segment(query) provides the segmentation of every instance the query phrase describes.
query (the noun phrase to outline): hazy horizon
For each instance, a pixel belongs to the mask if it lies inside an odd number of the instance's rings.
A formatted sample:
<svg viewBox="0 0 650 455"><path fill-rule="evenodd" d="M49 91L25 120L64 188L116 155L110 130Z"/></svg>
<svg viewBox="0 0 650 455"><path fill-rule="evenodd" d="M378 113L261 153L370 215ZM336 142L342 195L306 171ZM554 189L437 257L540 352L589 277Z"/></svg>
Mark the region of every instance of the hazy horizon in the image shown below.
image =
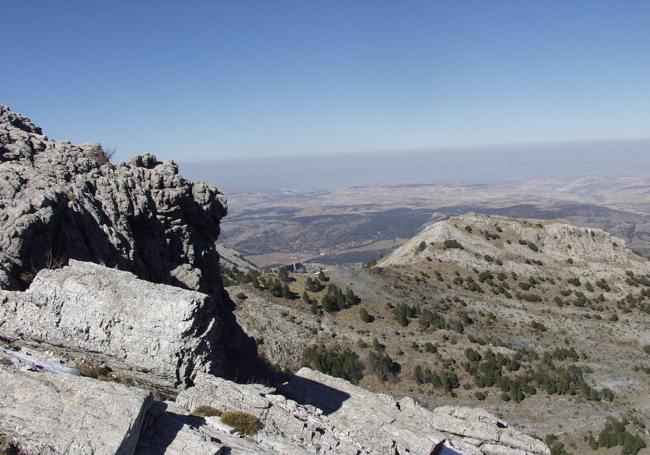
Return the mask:
<svg viewBox="0 0 650 455"><path fill-rule="evenodd" d="M180 162L181 171L189 178L203 181L235 191L274 189L297 190L315 190L342 187L377 185L450 184L490 183L534 179L562 179L594 176L641 176L650 173L650 139L646 140L589 142L562 144L528 144L411 151L403 151L294 157L282 157L194 162Z"/></svg>

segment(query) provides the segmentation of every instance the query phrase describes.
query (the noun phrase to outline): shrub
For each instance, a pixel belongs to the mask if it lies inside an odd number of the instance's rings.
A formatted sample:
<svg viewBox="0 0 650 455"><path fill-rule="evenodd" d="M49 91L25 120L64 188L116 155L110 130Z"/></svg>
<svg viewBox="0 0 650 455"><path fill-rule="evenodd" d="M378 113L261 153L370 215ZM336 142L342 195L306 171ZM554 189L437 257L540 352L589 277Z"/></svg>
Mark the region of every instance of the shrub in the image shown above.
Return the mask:
<svg viewBox="0 0 650 455"><path fill-rule="evenodd" d="M539 250L539 249L535 243L529 241L525 244L527 244L528 248L534 252L538 252Z"/></svg>
<svg viewBox="0 0 650 455"><path fill-rule="evenodd" d="M75 368L80 372L81 376L97 379L103 380L110 379L109 375L111 370L105 366L89 363L83 362L75 364Z"/></svg>
<svg viewBox="0 0 650 455"><path fill-rule="evenodd" d="M393 310L393 314L394 314L397 321L402 327L408 326L409 322L409 318L415 317L417 314L417 307L412 307L406 304L397 304Z"/></svg>
<svg viewBox="0 0 650 455"><path fill-rule="evenodd" d="M453 239L449 239L444 241L444 248L447 249L464 249L464 248L457 240Z"/></svg>
<svg viewBox="0 0 650 455"><path fill-rule="evenodd" d="M373 374L382 381L385 381L396 377L399 373L401 369L400 365L392 360L392 358L387 354L379 352L371 351L368 357L368 363L370 371Z"/></svg>
<svg viewBox="0 0 650 455"><path fill-rule="evenodd" d="M579 278L578 277L574 277L574 278L567 279L567 282L577 287L579 287L581 286L581 282Z"/></svg>
<svg viewBox="0 0 650 455"><path fill-rule="evenodd" d="M418 252L421 252L425 250L426 248L426 243L423 241L421 241L418 246L417 249Z"/></svg>
<svg viewBox="0 0 650 455"><path fill-rule="evenodd" d="M430 342L426 342L424 345L424 348L425 352L431 353L435 353L437 352L437 348Z"/></svg>
<svg viewBox="0 0 650 455"><path fill-rule="evenodd" d="M241 292L237 294L236 297L241 300L246 300L248 297L245 293Z"/></svg>
<svg viewBox="0 0 650 455"><path fill-rule="evenodd" d="M362 321L368 323L370 323L374 321L374 317L369 314L368 311L364 308L360 308L359 311L359 316Z"/></svg>
<svg viewBox="0 0 650 455"><path fill-rule="evenodd" d="M311 277L307 277L305 281L305 288L310 291L313 292L320 292L324 287L321 282L317 279L312 279Z"/></svg>
<svg viewBox="0 0 650 455"><path fill-rule="evenodd" d="M192 411L192 415L203 417L219 416L223 415L221 411L213 407L206 405L201 405Z"/></svg>
<svg viewBox="0 0 650 455"><path fill-rule="evenodd" d="M245 435L252 435L256 433L260 427L260 423L257 417L251 414L240 411L227 411L222 413L221 418L222 422L232 427L239 433Z"/></svg>
<svg viewBox="0 0 650 455"><path fill-rule="evenodd" d="M547 331L547 327L543 324L536 321L532 321L530 325L532 329L536 331L545 332Z"/></svg>
<svg viewBox="0 0 650 455"><path fill-rule="evenodd" d="M105 147L99 144L90 152L91 158L100 166L101 166L110 162L115 153L115 149L109 147Z"/></svg>

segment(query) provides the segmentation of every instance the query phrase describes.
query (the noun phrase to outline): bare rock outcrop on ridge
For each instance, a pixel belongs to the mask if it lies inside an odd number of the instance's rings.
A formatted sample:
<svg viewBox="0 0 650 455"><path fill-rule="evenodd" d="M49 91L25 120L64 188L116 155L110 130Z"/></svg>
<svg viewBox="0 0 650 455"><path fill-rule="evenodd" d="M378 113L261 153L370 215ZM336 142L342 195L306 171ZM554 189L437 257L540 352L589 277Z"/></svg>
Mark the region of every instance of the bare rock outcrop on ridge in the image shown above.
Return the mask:
<svg viewBox="0 0 650 455"><path fill-rule="evenodd" d="M211 185L189 182L179 175L177 166L172 162L160 162L152 155L141 156L115 166L108 162L105 151L97 144L77 145L64 141L51 140L27 118L0 105L0 288L24 289L38 270L72 259L95 262L130 271L149 281L171 284L212 294L221 290L218 272L218 256L214 244L219 234L219 221L226 213L226 199Z"/></svg>
<svg viewBox="0 0 650 455"><path fill-rule="evenodd" d="M500 259L499 271L513 272L526 276L539 273L539 264L543 264L547 270L556 270L560 275L581 276L598 279L613 276L624 277L624 271L629 270L641 274L650 273L648 262L626 247L625 241L600 229L577 227L562 221L529 220L469 213L431 224L379 262L379 266L396 266L414 264L427 260L453 263L467 269L495 269L495 260Z"/></svg>

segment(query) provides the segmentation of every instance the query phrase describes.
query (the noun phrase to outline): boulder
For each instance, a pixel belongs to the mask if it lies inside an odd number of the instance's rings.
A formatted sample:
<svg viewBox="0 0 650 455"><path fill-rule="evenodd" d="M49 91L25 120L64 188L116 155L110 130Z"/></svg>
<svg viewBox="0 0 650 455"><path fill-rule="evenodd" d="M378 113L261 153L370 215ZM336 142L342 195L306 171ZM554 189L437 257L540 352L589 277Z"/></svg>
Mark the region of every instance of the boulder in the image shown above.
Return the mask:
<svg viewBox="0 0 650 455"><path fill-rule="evenodd" d="M0 436L16 445L24 453L48 455L129 455L134 453L145 418L153 402L149 392L110 382L105 382L81 377L35 370L0 352Z"/></svg>
<svg viewBox="0 0 650 455"><path fill-rule="evenodd" d="M218 371L221 364L222 344L219 329L219 313L210 297L202 293L140 280L133 274L95 264L71 260L68 266L55 270L41 270L26 292L0 291L0 337L12 340L23 340L52 346L71 355L77 354L95 363L104 364L114 370L123 371L134 378L161 388L170 389L188 384L197 372Z"/></svg>

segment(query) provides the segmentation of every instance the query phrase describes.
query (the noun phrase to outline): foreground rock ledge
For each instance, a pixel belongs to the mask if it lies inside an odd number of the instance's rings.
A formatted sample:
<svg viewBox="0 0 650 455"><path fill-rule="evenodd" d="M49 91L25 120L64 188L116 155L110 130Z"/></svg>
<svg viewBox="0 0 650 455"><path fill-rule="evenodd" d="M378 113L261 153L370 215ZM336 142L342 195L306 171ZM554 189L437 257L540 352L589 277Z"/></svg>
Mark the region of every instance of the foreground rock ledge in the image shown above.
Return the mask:
<svg viewBox="0 0 650 455"><path fill-rule="evenodd" d="M115 383L49 372L29 371L26 366L0 353L0 434L20 443L21 451L28 454L51 455L67 454L120 455L133 454L144 422L153 400L149 392Z"/></svg>
<svg viewBox="0 0 650 455"><path fill-rule="evenodd" d="M134 379L159 388L170 389L185 385L199 371L207 372L218 367L222 345L218 331L219 313L209 297L201 293L140 280L130 273L93 264L71 260L69 265L61 269L40 271L26 292L0 291L0 337L11 340L20 340L43 344L73 357L77 356L94 364L106 365Z"/></svg>
<svg viewBox="0 0 650 455"><path fill-rule="evenodd" d="M376 394L341 379L335 378L307 368L302 368L290 381L280 388L281 394L265 386L236 384L213 376L198 375L195 386L180 392L176 403L189 411L200 406L209 406L221 410L242 410L258 417L263 426L254 438L262 453L313 454L428 454L434 445L444 439L451 446L467 454L548 454L549 450L542 442L511 429L506 424L484 410L458 407L443 407L428 411L409 398L398 400L383 394Z"/></svg>

